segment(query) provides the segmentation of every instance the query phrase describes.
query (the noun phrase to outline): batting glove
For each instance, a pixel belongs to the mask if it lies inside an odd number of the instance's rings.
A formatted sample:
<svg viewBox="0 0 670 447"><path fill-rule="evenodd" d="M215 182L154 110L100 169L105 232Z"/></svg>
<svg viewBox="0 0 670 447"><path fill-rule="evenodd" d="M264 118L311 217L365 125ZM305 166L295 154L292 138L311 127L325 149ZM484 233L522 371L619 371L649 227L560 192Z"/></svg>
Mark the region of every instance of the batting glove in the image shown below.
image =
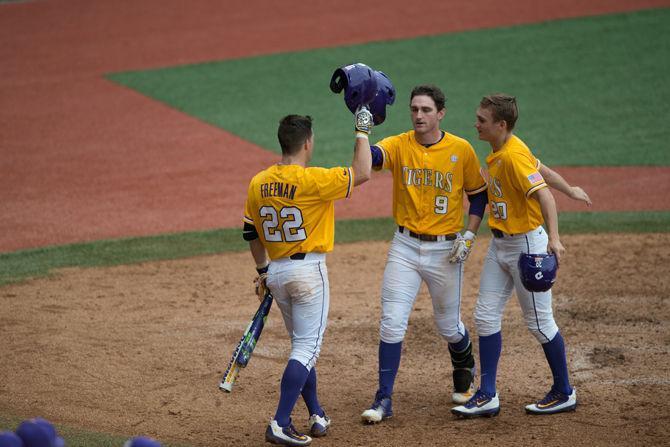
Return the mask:
<svg viewBox="0 0 670 447"><path fill-rule="evenodd" d="M476 239L476 235L472 231L468 230L462 235L463 236L459 235L457 239L454 243L450 256L449 261L451 263L461 263L465 262L470 253Z"/></svg>
<svg viewBox="0 0 670 447"><path fill-rule="evenodd" d="M368 136L373 126L373 119L372 115L367 106L363 105L358 107L355 114L355 130L357 135L362 134L361 136Z"/></svg>
<svg viewBox="0 0 670 447"><path fill-rule="evenodd" d="M265 267L256 269L259 276L254 279L254 287L255 293L261 302L264 298L267 290L267 286L266 282L268 274L268 266L266 265Z"/></svg>

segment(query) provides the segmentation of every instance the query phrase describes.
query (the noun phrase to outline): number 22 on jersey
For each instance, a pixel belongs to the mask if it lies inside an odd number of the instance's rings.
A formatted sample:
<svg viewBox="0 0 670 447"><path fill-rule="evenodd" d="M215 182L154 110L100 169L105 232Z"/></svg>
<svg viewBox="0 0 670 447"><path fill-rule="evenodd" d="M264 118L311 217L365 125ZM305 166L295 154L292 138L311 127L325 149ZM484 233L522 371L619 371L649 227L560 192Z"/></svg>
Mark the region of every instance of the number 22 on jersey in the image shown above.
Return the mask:
<svg viewBox="0 0 670 447"><path fill-rule="evenodd" d="M301 210L295 206L287 207L283 207L278 210L270 206L264 206L260 208L259 215L264 219L262 225L264 238L268 242L295 242L305 240L307 236L305 229L302 227L303 223L303 219Z"/></svg>

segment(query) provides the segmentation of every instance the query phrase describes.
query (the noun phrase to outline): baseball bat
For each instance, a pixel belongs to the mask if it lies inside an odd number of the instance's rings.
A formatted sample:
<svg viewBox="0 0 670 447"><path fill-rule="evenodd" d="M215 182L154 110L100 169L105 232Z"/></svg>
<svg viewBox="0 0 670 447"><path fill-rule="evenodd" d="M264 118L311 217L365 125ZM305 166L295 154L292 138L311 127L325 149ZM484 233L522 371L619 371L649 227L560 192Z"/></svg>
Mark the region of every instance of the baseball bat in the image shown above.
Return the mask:
<svg viewBox="0 0 670 447"><path fill-rule="evenodd" d="M250 359L254 349L260 337L273 301L273 297L270 291L267 290L263 300L255 314L244 332L234 352L226 370L220 383L219 388L224 391L231 392L241 368L246 367Z"/></svg>

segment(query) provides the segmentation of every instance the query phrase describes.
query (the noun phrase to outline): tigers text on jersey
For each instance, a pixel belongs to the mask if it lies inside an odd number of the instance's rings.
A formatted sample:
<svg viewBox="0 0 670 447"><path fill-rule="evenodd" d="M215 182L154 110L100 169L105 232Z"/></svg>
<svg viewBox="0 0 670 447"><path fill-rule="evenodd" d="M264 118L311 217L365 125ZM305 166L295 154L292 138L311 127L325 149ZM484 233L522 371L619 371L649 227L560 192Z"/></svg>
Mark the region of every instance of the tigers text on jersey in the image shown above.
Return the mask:
<svg viewBox="0 0 670 447"><path fill-rule="evenodd" d="M257 232L271 259L287 257L295 253L328 252L334 248L334 200L350 197L353 189L353 170L348 167L325 168L315 167L306 168L296 165L274 165L256 175L250 182L243 221L255 226Z"/></svg>
<svg viewBox="0 0 670 447"><path fill-rule="evenodd" d="M393 214L397 224L421 234L439 235L455 233L463 229L463 193L472 194L485 190L486 182L482 176L479 161L472 147L466 140L446 132L440 141L426 148L416 140L414 130L384 139L375 145L383 151L383 168L391 170L393 177Z"/></svg>
<svg viewBox="0 0 670 447"><path fill-rule="evenodd" d="M486 159L488 167L488 198L490 207L489 222L489 227L511 234L525 233L538 227L544 222L539 201L530 198L534 192L548 186L539 172L540 162L533 155L524 142L513 134L500 150L490 153Z"/></svg>

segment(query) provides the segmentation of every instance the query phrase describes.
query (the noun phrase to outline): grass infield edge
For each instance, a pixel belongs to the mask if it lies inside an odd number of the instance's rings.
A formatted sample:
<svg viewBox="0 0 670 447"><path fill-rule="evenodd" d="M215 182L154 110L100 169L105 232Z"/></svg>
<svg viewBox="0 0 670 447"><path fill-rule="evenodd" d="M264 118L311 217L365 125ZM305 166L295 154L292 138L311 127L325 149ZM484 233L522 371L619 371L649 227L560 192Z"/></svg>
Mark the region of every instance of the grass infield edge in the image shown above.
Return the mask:
<svg viewBox="0 0 670 447"><path fill-rule="evenodd" d="M0 254L0 286L51 275L59 268L78 267L104 267L174 259L179 259L247 250L248 244L242 239L240 227L220 229L108 240L45 247ZM559 215L559 226L561 234L642 233L661 233L670 232L670 211L649 211L645 212L591 212L563 213ZM391 240L396 225L391 217L381 218L342 220L336 221L335 244L368 241ZM488 235L488 228L485 221L479 231L480 236Z"/></svg>

